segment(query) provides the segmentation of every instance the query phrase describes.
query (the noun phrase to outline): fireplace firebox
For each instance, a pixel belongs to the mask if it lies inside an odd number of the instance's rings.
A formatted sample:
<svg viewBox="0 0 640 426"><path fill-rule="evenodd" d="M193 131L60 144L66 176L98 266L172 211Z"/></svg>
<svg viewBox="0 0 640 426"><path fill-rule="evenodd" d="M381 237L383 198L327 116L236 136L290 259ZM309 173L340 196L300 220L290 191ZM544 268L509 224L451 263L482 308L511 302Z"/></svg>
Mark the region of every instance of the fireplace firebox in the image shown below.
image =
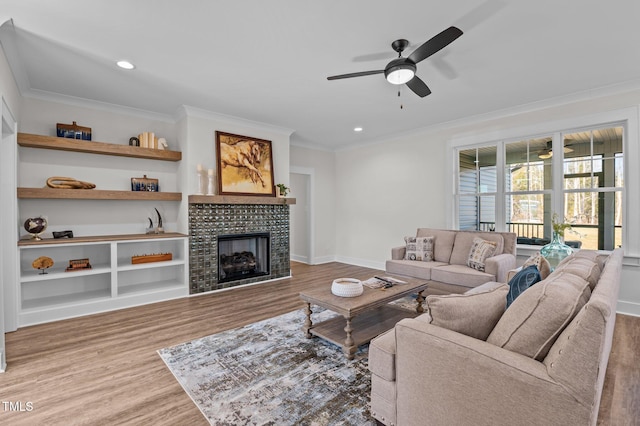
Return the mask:
<svg viewBox="0 0 640 426"><path fill-rule="evenodd" d="M218 248L218 283L226 282L267 275L270 275L270 233L266 232L262 233L254 233L223 235L217 236Z"/></svg>

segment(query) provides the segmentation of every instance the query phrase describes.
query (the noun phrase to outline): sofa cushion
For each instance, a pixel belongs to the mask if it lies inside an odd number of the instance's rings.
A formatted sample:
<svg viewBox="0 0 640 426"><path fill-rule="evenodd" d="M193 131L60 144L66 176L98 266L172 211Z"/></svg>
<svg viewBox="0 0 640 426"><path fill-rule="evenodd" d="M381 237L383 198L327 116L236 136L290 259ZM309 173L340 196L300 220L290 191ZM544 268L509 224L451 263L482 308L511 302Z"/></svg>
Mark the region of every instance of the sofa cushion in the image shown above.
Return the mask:
<svg viewBox="0 0 640 426"><path fill-rule="evenodd" d="M435 268L447 265L447 263L441 262L421 262L405 260L387 260L385 268L387 274L393 275L395 274L400 275L404 275L421 279L429 280L432 279L432 275L431 271Z"/></svg>
<svg viewBox="0 0 640 426"><path fill-rule="evenodd" d="M533 264L522 268L512 279L510 279L508 284L509 288L506 298L506 307L508 308L512 304L515 299L527 289L536 283L541 281L541 275L536 265Z"/></svg>
<svg viewBox="0 0 640 426"><path fill-rule="evenodd" d="M448 262L451 264L466 265L469 255L472 246L475 238L480 238L484 240L496 243L494 255L501 254L503 249L504 243L503 237L500 233L486 232L458 231L456 236L450 261Z"/></svg>
<svg viewBox="0 0 640 426"><path fill-rule="evenodd" d="M521 294L504 313L487 339L487 342L538 360L543 360L560 333L588 300L591 294L589 283L585 280L575 275L561 272L550 276L545 280L531 287Z"/></svg>
<svg viewBox="0 0 640 426"><path fill-rule="evenodd" d="M369 356L368 365L371 372L388 381L394 381L396 372L395 367L396 344L395 329L390 329L371 340L369 347Z"/></svg>
<svg viewBox="0 0 640 426"><path fill-rule="evenodd" d="M599 279L601 273L601 269L596 258L582 257L573 255L564 259L559 263L554 271L556 273L564 272L576 275L588 281L592 291Z"/></svg>
<svg viewBox="0 0 640 426"><path fill-rule="evenodd" d="M418 237L423 237L434 236L434 260L440 262L449 263L457 231L426 228L418 228L416 235Z"/></svg>
<svg viewBox="0 0 640 426"><path fill-rule="evenodd" d="M497 277L488 273L476 270L463 265L446 265L431 269L431 279L437 281L450 284L460 285L466 287L476 287L490 281L495 281Z"/></svg>
<svg viewBox="0 0 640 426"><path fill-rule="evenodd" d="M495 254L496 250L496 243L475 237L473 243L469 251L466 265L479 271L485 271L485 260Z"/></svg>
<svg viewBox="0 0 640 426"><path fill-rule="evenodd" d="M551 268L549 263L547 259L543 256L542 256L540 252L537 252L526 260L522 266L523 269L531 265L535 265L538 270L542 280L547 278L551 272Z"/></svg>
<svg viewBox="0 0 640 426"><path fill-rule="evenodd" d="M421 261L428 262L433 261L434 236L426 237L407 236L404 238L406 245L405 255L404 260Z"/></svg>
<svg viewBox="0 0 640 426"><path fill-rule="evenodd" d="M477 339L486 340L505 310L505 298L509 287L503 283L492 283L492 286L484 286L483 291L472 291L462 294L440 295L431 295L426 298L429 316L421 315L416 319L429 322L434 325L464 334Z"/></svg>

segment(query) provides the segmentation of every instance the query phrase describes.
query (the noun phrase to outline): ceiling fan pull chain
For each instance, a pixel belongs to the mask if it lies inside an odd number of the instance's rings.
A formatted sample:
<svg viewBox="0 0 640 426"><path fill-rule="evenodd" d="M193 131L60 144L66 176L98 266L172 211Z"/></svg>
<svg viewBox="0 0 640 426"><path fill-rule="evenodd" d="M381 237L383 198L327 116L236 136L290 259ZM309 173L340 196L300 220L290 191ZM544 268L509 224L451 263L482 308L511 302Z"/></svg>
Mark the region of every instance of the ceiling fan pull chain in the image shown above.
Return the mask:
<svg viewBox="0 0 640 426"><path fill-rule="evenodd" d="M402 96L401 95L401 91L399 89L398 91L398 97ZM400 105L400 109L403 109L403 105L401 100Z"/></svg>

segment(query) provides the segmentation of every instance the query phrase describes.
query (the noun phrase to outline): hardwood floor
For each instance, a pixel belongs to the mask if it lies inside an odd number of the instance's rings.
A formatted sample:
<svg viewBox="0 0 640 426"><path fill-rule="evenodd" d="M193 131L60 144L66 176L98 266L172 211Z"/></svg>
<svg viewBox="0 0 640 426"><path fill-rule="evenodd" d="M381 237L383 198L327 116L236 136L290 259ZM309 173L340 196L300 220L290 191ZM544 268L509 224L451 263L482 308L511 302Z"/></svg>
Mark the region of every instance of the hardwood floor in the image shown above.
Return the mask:
<svg viewBox="0 0 640 426"><path fill-rule="evenodd" d="M312 266L292 262L293 278L220 292L24 328L6 335L8 367L6 372L0 375L0 424L23 425L117 424L182 425L204 425L209 424L163 363L156 350L302 308L298 293L339 277L368 278L379 271L336 263ZM640 318L618 315L613 345L601 407L599 425L640 425L640 372L637 355L640 351Z"/></svg>

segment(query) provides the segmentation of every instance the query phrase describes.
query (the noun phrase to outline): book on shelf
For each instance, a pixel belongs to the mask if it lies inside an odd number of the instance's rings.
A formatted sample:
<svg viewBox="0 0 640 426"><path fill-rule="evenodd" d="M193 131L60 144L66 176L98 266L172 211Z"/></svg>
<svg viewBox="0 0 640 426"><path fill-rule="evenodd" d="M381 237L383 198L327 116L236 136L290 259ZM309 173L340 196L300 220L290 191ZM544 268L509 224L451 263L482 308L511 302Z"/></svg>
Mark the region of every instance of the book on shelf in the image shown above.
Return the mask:
<svg viewBox="0 0 640 426"><path fill-rule="evenodd" d="M393 277L387 276L375 276L363 281L362 280L362 284L370 288L375 288L391 287L395 285L400 285L408 283Z"/></svg>

